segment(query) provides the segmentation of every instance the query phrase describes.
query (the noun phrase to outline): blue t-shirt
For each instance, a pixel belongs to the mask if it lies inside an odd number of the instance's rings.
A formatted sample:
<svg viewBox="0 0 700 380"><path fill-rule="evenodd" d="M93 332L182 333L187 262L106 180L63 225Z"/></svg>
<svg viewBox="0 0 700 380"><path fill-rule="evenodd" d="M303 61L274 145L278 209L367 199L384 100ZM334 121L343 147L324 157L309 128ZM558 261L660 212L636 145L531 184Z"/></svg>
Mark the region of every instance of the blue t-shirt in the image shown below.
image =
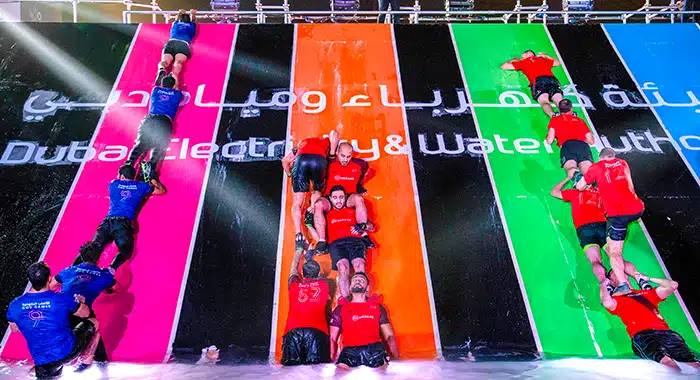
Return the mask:
<svg viewBox="0 0 700 380"><path fill-rule="evenodd" d="M191 43L195 35L196 31L196 24L193 22L187 22L175 21L171 27L170 35L170 39L175 39Z"/></svg>
<svg viewBox="0 0 700 380"><path fill-rule="evenodd" d="M182 92L175 89L155 86L151 93L149 115L166 115L172 120L174 120L176 114L182 97Z"/></svg>
<svg viewBox="0 0 700 380"><path fill-rule="evenodd" d="M94 264L85 262L80 264L68 267L61 271L54 279L62 284L62 293L70 295L79 294L85 297L85 303L91 307L94 301L102 291L114 285L115 281L114 275L107 269L102 269Z"/></svg>
<svg viewBox="0 0 700 380"><path fill-rule="evenodd" d="M114 180L109 184L110 207L107 216L118 217L126 217L133 221L137 210L143 199L153 191L153 187L149 184L140 181L130 180Z"/></svg>
<svg viewBox="0 0 700 380"><path fill-rule="evenodd" d="M61 294L50 291L35 293L28 293L16 298L10 303L7 313L7 320L16 323L27 342L30 353L36 365L40 365L64 359L71 353L75 341L70 324L69 316L78 310L80 305L74 298L72 294Z"/></svg>

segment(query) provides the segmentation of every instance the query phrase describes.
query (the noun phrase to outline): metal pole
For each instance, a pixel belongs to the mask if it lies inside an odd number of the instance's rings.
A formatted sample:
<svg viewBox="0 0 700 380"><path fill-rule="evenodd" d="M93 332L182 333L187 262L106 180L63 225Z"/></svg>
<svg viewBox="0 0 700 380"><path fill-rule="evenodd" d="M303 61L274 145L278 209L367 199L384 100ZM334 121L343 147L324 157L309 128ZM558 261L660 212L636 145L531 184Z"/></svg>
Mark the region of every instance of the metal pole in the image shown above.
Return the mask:
<svg viewBox="0 0 700 380"><path fill-rule="evenodd" d="M157 2L157 0L152 0L151 2L152 10L155 11L159 8L159 6ZM154 23L154 25L157 21L157 15L154 13L152 16L152 23Z"/></svg>
<svg viewBox="0 0 700 380"><path fill-rule="evenodd" d="M72 5L73 19L73 23L77 23L78 21L78 16L77 12L78 0L71 0Z"/></svg>

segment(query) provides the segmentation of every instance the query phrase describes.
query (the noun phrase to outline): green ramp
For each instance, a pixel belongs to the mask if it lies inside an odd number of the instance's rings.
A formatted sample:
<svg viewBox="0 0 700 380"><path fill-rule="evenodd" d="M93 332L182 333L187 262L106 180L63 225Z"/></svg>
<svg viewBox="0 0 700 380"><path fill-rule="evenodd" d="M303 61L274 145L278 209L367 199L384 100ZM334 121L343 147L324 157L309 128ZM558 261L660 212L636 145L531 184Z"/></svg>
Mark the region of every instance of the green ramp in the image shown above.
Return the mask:
<svg viewBox="0 0 700 380"><path fill-rule="evenodd" d="M527 80L518 72L500 70L500 64L528 49L555 57L557 53L543 25L515 25L487 24L482 25L452 25L453 36L474 109L477 125L486 148L494 149L488 156L490 167L515 257L517 261L542 351L550 356L566 355L615 357L632 355L630 340L618 318L610 314L600 305L598 286L589 264L580 248L571 218L569 205L549 195L551 188L565 176L559 165L558 147L544 147L548 119L531 98ZM642 229L637 223L629 230L624 257L636 264L639 270L653 276L663 276L663 271ZM685 337L696 351L700 345L677 299L673 297L662 304L661 310L671 327ZM553 71L564 87L570 83L567 73L560 67ZM583 109L579 105L575 111L590 123ZM577 105L576 96L568 96Z"/></svg>

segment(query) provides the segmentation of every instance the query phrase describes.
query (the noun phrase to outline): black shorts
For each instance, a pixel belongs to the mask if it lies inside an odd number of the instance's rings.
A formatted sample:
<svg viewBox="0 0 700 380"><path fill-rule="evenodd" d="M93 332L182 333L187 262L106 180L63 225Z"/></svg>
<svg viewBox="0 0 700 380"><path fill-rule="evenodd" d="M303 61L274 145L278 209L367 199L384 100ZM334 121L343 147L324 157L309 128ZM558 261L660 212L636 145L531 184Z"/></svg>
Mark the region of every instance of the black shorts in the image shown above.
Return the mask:
<svg viewBox="0 0 700 380"><path fill-rule="evenodd" d="M148 114L142 121L137 132L137 144L139 143L143 144L145 148L167 147L170 142L170 138L172 133L172 121L168 116L162 115L152 115Z"/></svg>
<svg viewBox="0 0 700 380"><path fill-rule="evenodd" d="M184 41L175 39L170 39L165 45L162 52L164 54L170 54L174 58L178 54L184 54L188 59L191 57L191 53L190 48L188 43Z"/></svg>
<svg viewBox="0 0 700 380"><path fill-rule="evenodd" d="M96 331L94 324L88 320L82 319L73 328L73 333L75 337L75 341L71 351L65 358L52 362L35 366L35 372L38 379L45 379L60 376L64 364L70 362L80 354L88 345Z"/></svg>
<svg viewBox="0 0 700 380"><path fill-rule="evenodd" d="M382 367L386 362L387 354L383 343L379 342L363 346L344 347L338 358L337 364L345 364L350 367L357 367L362 365L374 368Z"/></svg>
<svg viewBox="0 0 700 380"><path fill-rule="evenodd" d="M606 222L597 222L586 224L581 226L576 229L578 238L580 243L580 247L584 248L589 245L595 244L602 248L606 243Z"/></svg>
<svg viewBox="0 0 700 380"><path fill-rule="evenodd" d="M283 338L282 349L282 357L281 364L287 366L326 363L330 361L330 343L329 336L320 330L312 328L298 328L290 330Z"/></svg>
<svg viewBox="0 0 700 380"><path fill-rule="evenodd" d="M360 238L354 237L346 237L344 238L338 239L332 242L328 246L332 260L332 269L337 271L337 263L344 258L351 262L357 258L366 259L366 245Z"/></svg>
<svg viewBox="0 0 700 380"><path fill-rule="evenodd" d="M548 94L550 98L556 94L561 94L563 97L563 93L561 89L560 84L556 77L552 76L541 76L536 78L535 83L531 87L531 92L534 100L537 100L543 94Z"/></svg>
<svg viewBox="0 0 700 380"><path fill-rule="evenodd" d="M635 354L641 358L648 359L660 362L663 357L667 356L679 362L694 362L699 360L691 351L682 337L677 333L671 330L643 330L635 335L632 339L632 348Z"/></svg>
<svg viewBox="0 0 700 380"><path fill-rule="evenodd" d="M607 217L607 235L611 240L616 241L624 241L626 237L628 225L641 217L643 213L640 213L632 215L623 215L619 216Z"/></svg>
<svg viewBox="0 0 700 380"><path fill-rule="evenodd" d="M326 157L314 154L301 154L296 157L292 170L292 180L293 192L297 193L308 192L310 188L309 183L311 180L314 184L313 189L315 191L321 191L325 188L326 175L326 171L328 163Z"/></svg>
<svg viewBox="0 0 700 380"><path fill-rule="evenodd" d="M588 161L592 163L593 161L591 150L589 146L586 142L578 140L567 140L562 146L560 150L560 163L562 168L566 162L570 160L574 160L578 164L584 161Z"/></svg>

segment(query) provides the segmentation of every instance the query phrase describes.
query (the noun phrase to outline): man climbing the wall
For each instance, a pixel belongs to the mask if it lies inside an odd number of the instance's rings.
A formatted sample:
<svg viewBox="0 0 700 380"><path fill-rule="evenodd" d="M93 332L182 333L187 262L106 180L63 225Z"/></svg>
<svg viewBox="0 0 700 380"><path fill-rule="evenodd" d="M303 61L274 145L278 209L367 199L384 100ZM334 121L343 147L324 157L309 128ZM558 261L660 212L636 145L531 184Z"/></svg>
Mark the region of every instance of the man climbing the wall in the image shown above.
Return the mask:
<svg viewBox="0 0 700 380"><path fill-rule="evenodd" d="M338 284L341 296L347 298L350 294L349 280L351 264L355 272L365 272L365 266L367 245L361 234L375 230L371 222L365 222L362 228L358 227L356 216L356 210L349 206L344 188L339 184L330 189L330 206L326 206L321 210L325 215L325 226L327 226L328 246L332 261L332 269L338 271Z"/></svg>
<svg viewBox="0 0 700 380"><path fill-rule="evenodd" d="M320 277L320 265L314 260L306 261L302 267L303 278L298 275L298 266L303 250L296 250L293 259L288 283L289 289L289 309L282 347L282 364L287 366L325 363L329 362L330 358L328 323L328 303L330 299L329 285L326 279Z"/></svg>
<svg viewBox="0 0 700 380"><path fill-rule="evenodd" d="M592 266L593 273L600 284L606 286L611 293L614 289L606 276L606 270L601 260L601 252L606 244L606 219L598 191L593 187L589 185L582 191L571 189L561 190L572 178L567 177L554 186L551 195L566 202L570 203L573 221L581 247ZM631 262L624 261L625 273L635 278L641 289L648 289L652 287Z"/></svg>
<svg viewBox="0 0 700 380"><path fill-rule="evenodd" d="M576 178L574 174L578 168L581 174L585 174L593 161L590 146L594 144L594 138L584 121L575 114L572 109L572 102L568 99L564 99L559 102L558 106L560 114L554 116L550 119L548 127L548 133L545 142L551 145L556 138L557 144L560 148L560 162L569 177Z"/></svg>
<svg viewBox="0 0 700 380"><path fill-rule="evenodd" d="M28 277L31 287L27 293L14 299L10 304L7 311L7 319L11 330L15 332L20 331L25 339L35 365L36 378L43 379L55 378L61 374L63 365L78 357L93 342L98 325L96 319L90 317L90 308L84 303L85 299L81 295L53 292L48 288L51 281L50 269L44 262L38 262L28 266ZM81 319L80 323L71 329L70 316L74 316Z"/></svg>
<svg viewBox="0 0 700 380"><path fill-rule="evenodd" d="M528 79L533 99L537 101L541 106L544 112L551 118L554 114L551 103L558 104L563 98L563 94L559 82L552 72L552 68L560 65L559 61L542 53L536 54L531 50L526 50L522 54L520 59L515 58L501 65L501 69L506 70L516 70L522 72Z"/></svg>
<svg viewBox="0 0 700 380"><path fill-rule="evenodd" d="M658 308L659 303L671 296L678 289L678 283L671 280L645 277L644 279L658 284L658 287L640 291L634 290L625 295L611 295L605 287L601 284L600 293L602 304L610 313L618 316L626 327L628 333L632 340L632 348L634 353L641 358L653 360L675 370L680 371L677 361L687 363L700 372L700 362L691 351L681 336L669 328ZM619 285L623 283L612 270L608 275L613 285Z"/></svg>
<svg viewBox="0 0 700 380"><path fill-rule="evenodd" d="M142 121L139 127L136 140L126 164L133 166L144 155L150 151L150 160L146 160L145 156L141 161L141 172L145 182L149 182L151 178L158 178L156 171L159 163L163 160L169 144L175 118L183 93L178 89L177 80L169 75L162 78L161 82L156 84L152 90L150 100L149 113Z"/></svg>
<svg viewBox="0 0 700 380"><path fill-rule="evenodd" d="M341 185L347 195L347 206L355 209L355 216L357 222L355 229L361 232L361 237L368 248L374 248L374 244L366 232L367 224L367 211L363 195L367 191L362 185L369 167L365 160L353 157L353 148L348 142L339 143L337 158L331 161L328 168L328 177L326 187L325 197L321 197L314 205L314 215L313 226L318 238L318 243L315 248L318 253L327 252L326 233L326 220L325 213L332 208L329 200L330 190Z"/></svg>
<svg viewBox="0 0 700 380"><path fill-rule="evenodd" d="M619 280L619 285L615 291L615 295L622 295L630 292L630 287L624 270L623 247L627 232L628 225L640 218L644 210L644 205L635 192L630 170L627 162L616 157L615 151L609 148L603 148L600 153L600 161L590 166L585 175L575 184L578 190L583 191L588 184L596 184L601 198L607 221L607 248L612 269Z"/></svg>
<svg viewBox="0 0 700 380"><path fill-rule="evenodd" d="M332 313L330 325L330 335L331 357L340 368L358 367L362 365L374 368L386 366L390 358L396 359L399 355L395 336L385 308L373 298L368 298L369 279L364 272L356 272L351 279L352 285L351 289L352 295L350 302L339 303ZM342 332L343 350L338 355L338 340ZM389 355L382 342L382 338L386 343Z"/></svg>
<svg viewBox="0 0 700 380"><path fill-rule="evenodd" d="M158 77L157 81L166 76L172 64L172 69L171 73L177 80L181 80L180 74L183 69L185 63L191 56L190 45L196 34L196 26L195 22L196 16L196 9L191 9L188 14L184 9L180 9L178 14L175 20L172 24L170 32L170 38L165 45L162 52L162 59L158 66Z"/></svg>
<svg viewBox="0 0 700 380"><path fill-rule="evenodd" d="M110 265L110 270L114 271L132 256L134 245L133 228L132 224L143 200L149 195L160 195L166 192L165 188L154 177L147 183L135 180L136 171L131 165L124 165L119 168L118 178L110 182L109 189L110 206L107 215L98 226L95 236L92 240L93 247L100 255L106 245L114 241L118 249L117 254ZM79 257L74 264L78 264L84 260ZM99 260L98 256L95 261Z"/></svg>
<svg viewBox="0 0 700 380"><path fill-rule="evenodd" d="M302 207L307 193L311 190L311 208L321 196L321 192L324 188L326 180L326 172L329 158L334 159L340 135L334 130L329 133L328 137L318 138L308 138L303 140L282 159L282 165L286 175L292 177L293 199L291 210L295 233L295 249L305 249L308 245L301 229L302 225ZM312 214L313 210L306 211Z"/></svg>
<svg viewBox="0 0 700 380"><path fill-rule="evenodd" d="M64 269L55 277L51 288L57 288L61 283L61 293L69 294L79 294L85 298L85 303L90 309L90 318L96 318L92 307L93 303L103 291L111 292L113 287L116 283L113 271L98 267L97 262L101 252L99 247L94 242L88 242L81 246L79 255L72 266ZM100 361L107 361L106 352L98 331L93 345L89 346L82 356L77 371L85 370L92 365L93 359ZM71 326L74 328L82 321L78 318L71 317Z"/></svg>

